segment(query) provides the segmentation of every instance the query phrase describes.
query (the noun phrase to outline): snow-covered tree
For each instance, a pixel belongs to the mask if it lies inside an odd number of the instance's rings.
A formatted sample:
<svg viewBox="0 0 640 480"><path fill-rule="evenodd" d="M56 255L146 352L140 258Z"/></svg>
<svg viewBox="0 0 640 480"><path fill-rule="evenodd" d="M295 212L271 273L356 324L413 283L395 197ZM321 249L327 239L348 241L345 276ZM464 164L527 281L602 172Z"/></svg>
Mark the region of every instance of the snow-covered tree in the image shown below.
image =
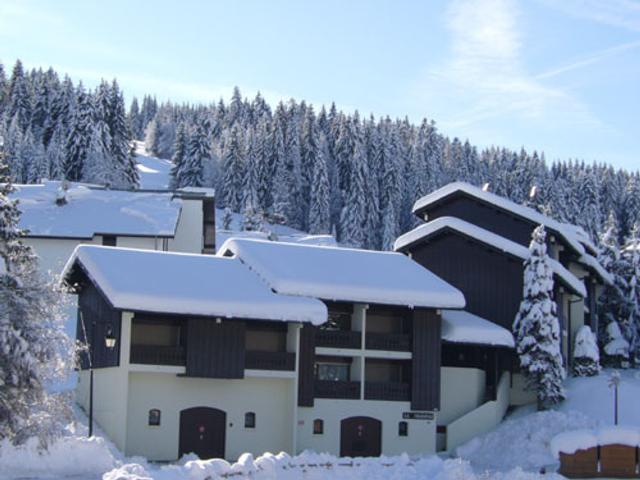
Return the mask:
<svg viewBox="0 0 640 480"><path fill-rule="evenodd" d="M575 338L575 343L573 351L573 374L576 376L593 376L598 374L600 370L600 357L597 342L595 336L588 325L582 325L578 331Z"/></svg>
<svg viewBox="0 0 640 480"><path fill-rule="evenodd" d="M630 366L629 361L629 343L624 337L617 322L612 320L606 327L604 338L604 356L603 361L606 366L615 367L627 368Z"/></svg>
<svg viewBox="0 0 640 480"><path fill-rule="evenodd" d="M358 139L356 142L350 169L351 175L347 200L342 212L341 219L341 236L340 240L348 246L357 247L361 247L364 243L366 236L366 189L365 191L366 180L368 173L363 143Z"/></svg>
<svg viewBox="0 0 640 480"><path fill-rule="evenodd" d="M177 188L182 176L182 172L185 166L188 139L186 129L184 123L180 123L176 132L176 135L174 149L174 153L172 157L172 165L170 173L170 184L171 188Z"/></svg>
<svg viewBox="0 0 640 480"><path fill-rule="evenodd" d="M630 346L630 357L634 364L640 363L640 225L636 223L632 229L626 246L623 253L623 259L626 264L625 281L626 279L626 288L624 292L626 303L626 318L622 319L626 338L629 342Z"/></svg>
<svg viewBox="0 0 640 480"><path fill-rule="evenodd" d="M71 181L78 181L82 179L83 170L86 157L87 156L92 129L93 116L94 114L92 101L90 95L85 92L81 84L78 89L75 109L72 115L70 129L66 141L65 161L63 167L64 178Z"/></svg>
<svg viewBox="0 0 640 480"><path fill-rule="evenodd" d="M311 184L310 197L309 220L308 219L309 232L314 234L323 233L328 234L330 231L330 206L329 202L330 190L328 171L325 154L326 150L326 141L323 136L318 146L316 155L316 159L313 164L313 171Z"/></svg>
<svg viewBox="0 0 640 480"><path fill-rule="evenodd" d="M524 263L524 278L523 299L513 325L513 329L521 370L526 380L526 388L535 391L539 409L546 408L563 400L565 396L562 383L565 377L560 342L560 329L557 313L557 307L553 297L554 280L546 245L546 232L542 225L534 230L529 250L529 256Z"/></svg>
<svg viewBox="0 0 640 480"><path fill-rule="evenodd" d="M204 183L203 173L205 163L211 156L208 133L208 124L204 119L198 123L190 136L184 162L184 167L179 171L175 181L175 187L180 188L187 186L202 187Z"/></svg>
<svg viewBox="0 0 640 480"><path fill-rule="evenodd" d="M223 158L224 174L223 172L222 195L225 206L236 212L240 212L242 207L243 195L243 182L245 174L244 155L244 146L240 134L240 127L236 124L232 128L229 136L224 146ZM257 184L253 186L257 189Z"/></svg>
<svg viewBox="0 0 640 480"><path fill-rule="evenodd" d="M37 258L33 251L20 240L25 233L18 228L19 212L16 202L8 197L12 190L5 165L0 163L0 261L3 267L0 272L0 440L7 439L12 442L18 444L33 436L37 436L44 447L53 436L59 433L70 413L66 397L49 393L46 388L47 382L65 377L73 369L74 345L64 331L61 310L63 295L41 277L37 267Z"/></svg>

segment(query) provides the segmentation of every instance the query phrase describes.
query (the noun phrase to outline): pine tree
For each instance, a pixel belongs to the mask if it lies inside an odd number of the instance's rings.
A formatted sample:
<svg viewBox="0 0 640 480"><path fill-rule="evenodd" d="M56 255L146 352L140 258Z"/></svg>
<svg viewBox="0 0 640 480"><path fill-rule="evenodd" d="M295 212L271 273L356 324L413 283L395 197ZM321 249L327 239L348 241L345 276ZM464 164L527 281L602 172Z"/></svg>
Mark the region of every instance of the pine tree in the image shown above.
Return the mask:
<svg viewBox="0 0 640 480"><path fill-rule="evenodd" d="M352 161L351 175L347 200L342 212L341 219L341 241L348 246L359 248L363 246L366 238L366 192L365 187L368 174L364 147L359 138L356 141Z"/></svg>
<svg viewBox="0 0 640 480"><path fill-rule="evenodd" d="M626 264L625 281L626 279L626 288L624 292L627 307L626 310L626 318L622 318L622 324L626 338L630 346L630 357L636 366L640 363L640 224L635 224L632 229L625 249L622 256Z"/></svg>
<svg viewBox="0 0 640 480"><path fill-rule="evenodd" d="M63 166L64 178L70 181L80 181L82 177L84 165L88 151L90 138L92 130L93 108L90 96L85 91L81 84L78 89L75 109L72 116L70 128L66 141L65 154L65 160Z"/></svg>
<svg viewBox="0 0 640 480"><path fill-rule="evenodd" d="M176 179L176 187L181 188L187 186L202 187L204 183L203 172L204 174L204 164L209 160L211 155L208 134L208 123L204 120L200 120L196 125L189 139L184 165Z"/></svg>
<svg viewBox="0 0 640 480"><path fill-rule="evenodd" d="M184 123L180 123L177 129L174 147L174 153L172 159L172 165L170 173L170 186L173 190L178 187L183 170L185 166L186 156L188 141L186 129Z"/></svg>
<svg viewBox="0 0 640 480"><path fill-rule="evenodd" d="M535 391L539 409L547 408L563 400L565 395L562 383L565 377L560 344L560 330L556 304L552 297L553 293L553 274L547 252L545 227L539 226L534 230L529 250L529 256L524 264L524 280L523 299L513 325L513 330L521 369L526 381L527 389Z"/></svg>
<svg viewBox="0 0 640 480"><path fill-rule="evenodd" d="M249 130L247 138L246 157L246 166L244 182L243 203L243 230L250 231L260 230L261 224L262 213L259 209L258 192L259 185L258 172L258 161L256 149L256 142L255 135L253 130Z"/></svg>
<svg viewBox="0 0 640 480"><path fill-rule="evenodd" d="M48 394L46 383L66 377L73 365L74 344L65 333L61 314L62 296L53 286L45 281L38 272L36 255L31 248L21 242L24 232L18 228L20 214L15 200L8 199L13 189L6 174L7 170L0 156L0 261L4 268L0 269L0 386L0 440L6 439L17 445L34 436L39 437L41 445L45 446L53 437L61 433L64 422L70 418L70 409L65 396Z"/></svg>
<svg viewBox="0 0 640 480"><path fill-rule="evenodd" d="M128 118L128 125L132 135L135 139L139 140L143 138L143 134L142 119L139 104L137 98L133 97L129 111Z"/></svg>
<svg viewBox="0 0 640 480"><path fill-rule="evenodd" d="M582 325L578 331L575 338L575 345L573 351L573 374L576 376L593 376L598 374L600 370L600 356L595 336L588 325Z"/></svg>
<svg viewBox="0 0 640 480"><path fill-rule="evenodd" d="M31 97L29 91L28 81L25 75L24 69L21 61L17 60L13 70L9 85L9 93L8 91L9 102L7 112L8 118L13 119L15 118L20 128L24 131L28 128L31 122L31 115L32 111L31 104Z"/></svg>
<svg viewBox="0 0 640 480"><path fill-rule="evenodd" d="M327 165L325 157L326 145L326 141L323 135L318 146L316 158L313 167L313 172L311 184L309 218L308 222L309 228L309 232L315 234L326 234L330 233L330 207L329 200L330 190Z"/></svg>
<svg viewBox="0 0 640 480"><path fill-rule="evenodd" d="M243 145L240 136L240 126L234 125L226 142L224 147L223 158L224 171L223 176L222 194L224 201L224 205L235 212L240 212L243 204L243 182L245 173Z"/></svg>
<svg viewBox="0 0 640 480"><path fill-rule="evenodd" d="M114 181L116 186L129 189L137 187L139 183L139 177L131 147L130 133L128 129L126 115L124 100L121 92L115 79L112 83L109 94L109 121L107 123L110 128L111 142L110 151L116 171Z"/></svg>

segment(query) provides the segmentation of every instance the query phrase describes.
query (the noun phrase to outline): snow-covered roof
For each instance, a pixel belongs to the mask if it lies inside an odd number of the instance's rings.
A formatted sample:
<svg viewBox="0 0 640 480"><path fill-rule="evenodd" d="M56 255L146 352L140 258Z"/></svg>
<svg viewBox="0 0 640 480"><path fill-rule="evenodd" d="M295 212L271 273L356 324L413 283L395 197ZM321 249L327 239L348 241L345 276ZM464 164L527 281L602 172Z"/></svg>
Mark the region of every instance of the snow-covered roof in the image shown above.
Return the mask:
<svg viewBox="0 0 640 480"><path fill-rule="evenodd" d="M115 309L173 314L196 315L236 318L308 322L318 325L324 323L327 317L327 307L318 300L276 294L241 262L236 259L213 256L175 253L85 245L79 245L75 250L63 270L63 278L70 282L70 276L78 265L104 294Z"/></svg>
<svg viewBox="0 0 640 480"><path fill-rule="evenodd" d="M66 203L59 205L55 203L62 182L48 181L43 184L31 185L15 185L15 191L10 197L19 200L19 208L22 213L19 226L29 231L28 236L39 237L54 237L84 239L89 239L98 234L134 236L173 237L179 216L182 203L169 192L165 193L110 190L93 186L71 183L65 195Z"/></svg>
<svg viewBox="0 0 640 480"><path fill-rule="evenodd" d="M591 254L596 255L597 253L597 247L583 228L577 225L566 223L561 223L562 226L567 229L574 234L575 237Z"/></svg>
<svg viewBox="0 0 640 480"><path fill-rule="evenodd" d="M221 247L217 255L235 255L252 269L273 289L278 293L318 298L328 300L436 308L463 308L466 302L461 292L404 255L395 253L277 242L250 239L230 238Z"/></svg>
<svg viewBox="0 0 640 480"><path fill-rule="evenodd" d="M484 202L495 206L501 209L512 213L517 216L528 220L538 225L543 225L563 237L567 244L571 246L575 251L581 255L586 252L582 244L576 237L577 234L575 229L569 229L566 225L536 211L536 210L514 202L504 197L485 191L478 187L464 182L453 182L419 199L414 203L413 212L418 213L429 206L439 202L444 199L457 192L462 192Z"/></svg>
<svg viewBox="0 0 640 480"><path fill-rule="evenodd" d="M600 263L597 259L588 253L583 254L585 255L581 255L578 261L589 268L593 270L605 283L609 284L613 284L613 277Z"/></svg>
<svg viewBox="0 0 640 480"><path fill-rule="evenodd" d="M527 247L465 221L455 217L439 217L412 230L398 237L394 244L394 251L402 250L408 246L445 229L453 230L502 251L524 260L530 255ZM550 264L553 271L567 287L582 297L586 297L586 290L583 282L574 275L557 261L550 258Z"/></svg>
<svg viewBox="0 0 640 480"><path fill-rule="evenodd" d="M514 348L515 346L513 335L510 331L490 321L466 311L448 310L442 310L442 339L446 341L454 343L477 344L499 346Z"/></svg>

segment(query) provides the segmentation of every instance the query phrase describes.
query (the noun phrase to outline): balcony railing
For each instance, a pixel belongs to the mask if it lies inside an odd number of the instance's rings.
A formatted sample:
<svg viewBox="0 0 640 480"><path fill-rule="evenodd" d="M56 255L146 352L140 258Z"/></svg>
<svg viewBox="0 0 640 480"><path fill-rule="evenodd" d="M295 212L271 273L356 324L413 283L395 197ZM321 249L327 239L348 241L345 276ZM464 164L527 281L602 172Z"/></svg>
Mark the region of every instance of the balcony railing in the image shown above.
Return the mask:
<svg viewBox="0 0 640 480"><path fill-rule="evenodd" d="M360 399L360 382L320 380L316 380L315 385L315 397L318 398L345 399Z"/></svg>
<svg viewBox="0 0 640 480"><path fill-rule="evenodd" d="M248 369L270 370L287 371L294 371L295 367L295 353L283 352L246 351L245 356L245 368Z"/></svg>
<svg viewBox="0 0 640 480"><path fill-rule="evenodd" d="M167 365L172 366L181 366L185 365L185 352L183 347L179 346L167 346L145 345L132 345L130 353L130 363L135 364Z"/></svg>
<svg viewBox="0 0 640 480"><path fill-rule="evenodd" d="M366 333L366 348L373 350L400 351L411 351L412 347L411 342L411 336L407 334L379 333Z"/></svg>
<svg viewBox="0 0 640 480"><path fill-rule="evenodd" d="M370 400L404 401L410 401L411 398L410 385L407 383L387 382L365 382L365 399Z"/></svg>
<svg viewBox="0 0 640 480"><path fill-rule="evenodd" d="M316 333L316 346L319 347L335 348L354 349L361 349L361 332L348 330L318 330Z"/></svg>

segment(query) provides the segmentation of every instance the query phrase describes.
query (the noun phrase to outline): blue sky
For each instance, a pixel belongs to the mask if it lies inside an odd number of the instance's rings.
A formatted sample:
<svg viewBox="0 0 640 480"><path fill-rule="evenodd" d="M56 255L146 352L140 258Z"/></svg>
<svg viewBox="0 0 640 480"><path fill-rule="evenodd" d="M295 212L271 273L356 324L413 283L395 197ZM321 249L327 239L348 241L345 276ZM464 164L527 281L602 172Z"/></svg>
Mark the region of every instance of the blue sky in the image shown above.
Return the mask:
<svg viewBox="0 0 640 480"><path fill-rule="evenodd" d="M18 57L29 67L50 65L92 86L101 78L118 78L128 97L150 93L180 101L210 101L229 96L234 84L250 97L259 89L271 103L291 97L319 105L335 101L338 106L365 114L407 116L412 120L434 119L443 133L468 139L479 146L496 145L544 150L548 160L574 158L602 161L635 170L640 167L640 0L573 0L345 1L188 1L1 1L0 6L0 59L8 70Z"/></svg>

